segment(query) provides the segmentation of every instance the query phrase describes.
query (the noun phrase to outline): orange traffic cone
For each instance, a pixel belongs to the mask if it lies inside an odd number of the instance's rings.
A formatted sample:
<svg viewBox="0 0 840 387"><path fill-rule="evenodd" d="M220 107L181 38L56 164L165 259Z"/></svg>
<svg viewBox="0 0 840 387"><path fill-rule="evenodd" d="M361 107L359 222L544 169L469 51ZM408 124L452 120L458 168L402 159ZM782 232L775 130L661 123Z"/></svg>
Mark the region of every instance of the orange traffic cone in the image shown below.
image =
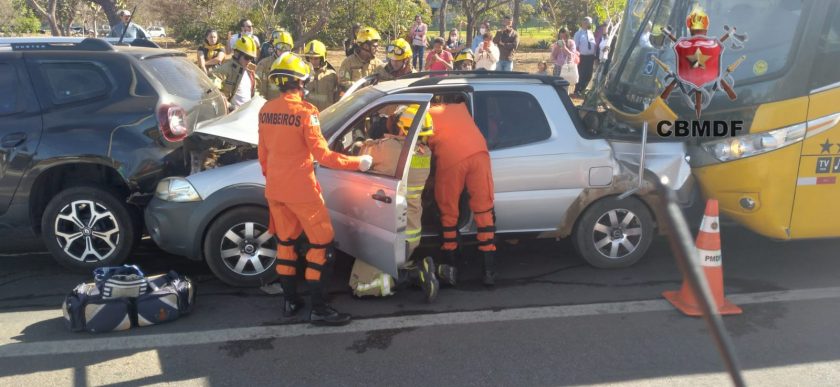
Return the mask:
<svg viewBox="0 0 840 387"><path fill-rule="evenodd" d="M696 246L701 265L714 300L717 311L721 315L739 314L743 311L724 297L724 286L723 279L721 245L719 228L718 201L710 198L707 203L699 234L696 240ZM696 296L684 278L682 288L678 291L663 291L663 296L678 309L688 316L703 316Z"/></svg>

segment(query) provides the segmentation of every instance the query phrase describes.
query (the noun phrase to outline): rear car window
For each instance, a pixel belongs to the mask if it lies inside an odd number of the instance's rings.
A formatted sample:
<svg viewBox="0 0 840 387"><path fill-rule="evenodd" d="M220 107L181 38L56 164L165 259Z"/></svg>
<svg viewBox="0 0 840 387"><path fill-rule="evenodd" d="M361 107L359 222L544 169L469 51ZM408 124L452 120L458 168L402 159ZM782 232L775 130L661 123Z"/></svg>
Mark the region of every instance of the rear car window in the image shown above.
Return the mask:
<svg viewBox="0 0 840 387"><path fill-rule="evenodd" d="M50 93L53 103L62 104L86 100L106 95L112 87L108 77L101 66L88 62L77 62L65 63L45 63L40 65L40 70L50 89Z"/></svg>
<svg viewBox="0 0 840 387"><path fill-rule="evenodd" d="M551 130L542 108L534 96L528 93L520 92L495 91L491 92L475 92L475 120L486 140L490 150L507 148L547 140L551 135Z"/></svg>
<svg viewBox="0 0 840 387"><path fill-rule="evenodd" d="M7 63L0 63L0 90L13 91L19 90L17 74L14 67ZM14 113L18 111L18 106L19 92L5 92L0 94L0 115L6 115Z"/></svg>
<svg viewBox="0 0 840 387"><path fill-rule="evenodd" d="M193 100L201 100L207 91L214 88L212 82L199 70L197 66L182 56L167 56L151 58L142 61L143 65L163 86L168 94Z"/></svg>

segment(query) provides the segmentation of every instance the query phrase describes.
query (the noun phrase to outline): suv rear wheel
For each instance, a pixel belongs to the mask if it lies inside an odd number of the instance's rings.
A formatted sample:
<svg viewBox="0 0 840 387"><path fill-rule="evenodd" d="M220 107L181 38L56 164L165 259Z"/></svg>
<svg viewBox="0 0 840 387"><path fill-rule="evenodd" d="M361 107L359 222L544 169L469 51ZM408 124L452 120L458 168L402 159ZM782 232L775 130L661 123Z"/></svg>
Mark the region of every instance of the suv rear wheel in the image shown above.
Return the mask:
<svg viewBox="0 0 840 387"><path fill-rule="evenodd" d="M609 197L597 201L584 211L577 223L573 237L575 247L579 254L591 265L600 268L621 268L633 265L646 253L653 239L654 228L652 215L646 205L636 198L631 197L621 200L616 197Z"/></svg>
<svg viewBox="0 0 840 387"><path fill-rule="evenodd" d="M277 241L268 231L269 211L264 208L248 206L234 208L229 210L212 222L208 229L204 243L204 255L210 268L219 279L229 285L243 287L257 287L273 281L277 276L274 266L277 252Z"/></svg>
<svg viewBox="0 0 840 387"><path fill-rule="evenodd" d="M113 193L98 188L85 186L69 188L58 193L47 205L43 214L41 226L45 245L59 264L72 269L87 270L102 266L116 265L122 263L131 251L137 238L138 229L129 209Z"/></svg>

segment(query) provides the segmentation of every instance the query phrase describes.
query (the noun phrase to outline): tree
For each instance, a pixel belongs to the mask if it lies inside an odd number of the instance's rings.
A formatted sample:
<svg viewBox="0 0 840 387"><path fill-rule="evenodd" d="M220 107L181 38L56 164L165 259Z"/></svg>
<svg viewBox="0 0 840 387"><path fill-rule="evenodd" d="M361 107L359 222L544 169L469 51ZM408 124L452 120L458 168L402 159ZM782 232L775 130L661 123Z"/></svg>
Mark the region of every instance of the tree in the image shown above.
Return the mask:
<svg viewBox="0 0 840 387"><path fill-rule="evenodd" d="M93 3L99 5L104 13L108 19L108 22L110 26L116 25L120 20L117 14L118 10L127 6L124 0L87 0Z"/></svg>
<svg viewBox="0 0 840 387"><path fill-rule="evenodd" d="M446 22L447 12L448 0L442 0L439 10L438 9L439 15L439 28L440 36L446 36Z"/></svg>
<svg viewBox="0 0 840 387"><path fill-rule="evenodd" d="M34 0L26 0L31 9L35 11L37 15L43 19L47 19L50 26L52 36L63 36L57 20L56 11L58 0L48 0L45 5L41 2Z"/></svg>
<svg viewBox="0 0 840 387"><path fill-rule="evenodd" d="M463 0L461 5L467 20L467 44L472 45L473 34L477 21L484 17L489 11L496 9L504 5L509 4L509 0Z"/></svg>
<svg viewBox="0 0 840 387"><path fill-rule="evenodd" d="M513 7L512 26L514 29L518 29L521 15L521 6L522 0L513 0Z"/></svg>

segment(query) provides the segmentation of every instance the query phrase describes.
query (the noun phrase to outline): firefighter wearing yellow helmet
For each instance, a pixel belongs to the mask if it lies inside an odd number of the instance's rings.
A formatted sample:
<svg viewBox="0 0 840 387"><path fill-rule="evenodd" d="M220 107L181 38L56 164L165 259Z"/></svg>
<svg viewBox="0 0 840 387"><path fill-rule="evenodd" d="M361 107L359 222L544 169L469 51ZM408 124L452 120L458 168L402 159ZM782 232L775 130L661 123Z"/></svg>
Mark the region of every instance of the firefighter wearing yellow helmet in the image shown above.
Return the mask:
<svg viewBox="0 0 840 387"><path fill-rule="evenodd" d="M251 100L260 84L260 77L256 73L256 67L253 62L257 55L257 44L253 39L247 36L243 36L235 41L234 46L232 60L226 61L215 69L211 71L210 75L218 80L217 84L221 84L220 88L227 99L231 111L232 110Z"/></svg>
<svg viewBox="0 0 840 387"><path fill-rule="evenodd" d="M384 65L382 61L376 57L376 55L381 37L376 29L369 27L362 27L356 35L356 45L354 54L346 58L342 63L338 71L340 86L345 92L354 82L375 73L378 68Z"/></svg>
<svg viewBox="0 0 840 387"><path fill-rule="evenodd" d="M283 53L290 52L294 44L294 42L291 34L283 30L276 32L275 37L272 41L274 49L274 53L268 57L264 58L257 64L256 73L260 79L267 79L273 64ZM267 101L275 98L280 94L278 86L271 82L262 82L258 91Z"/></svg>
<svg viewBox="0 0 840 387"><path fill-rule="evenodd" d="M437 296L440 284L438 278L447 284L455 285L456 269L448 265L436 266L431 256L420 259L411 256L421 240L422 196L426 182L430 175L431 159L432 155L427 141L434 133L432 118L427 111L419 121L418 140L411 158L408 176L406 197L407 208L406 243L408 261L400 270L400 279L396 280L359 260L355 263L349 284L357 296L389 296L393 287L410 282L422 287L428 301L432 302ZM370 137L362 146L359 154L371 155L376 162L372 167L372 171L389 176L395 176L398 161L405 142L411 139L407 137L414 122L420 106L415 104L398 108L393 116L382 119L371 126Z"/></svg>
<svg viewBox="0 0 840 387"><path fill-rule="evenodd" d="M320 110L325 109L337 101L338 97L338 76L334 68L326 60L326 48L324 44L316 39L307 43L304 47L303 54L309 63L312 73L311 81L307 83L306 88L308 92L305 98Z"/></svg>
<svg viewBox="0 0 840 387"><path fill-rule="evenodd" d="M387 55L388 63L377 69L377 73L379 81L386 81L395 79L401 76L415 72L411 65L412 51L411 45L403 39L399 38L392 42L387 48Z"/></svg>
<svg viewBox="0 0 840 387"><path fill-rule="evenodd" d="M475 57L471 49L467 48L460 51L455 58L454 62L454 66L455 70L465 71L469 71L474 70L475 66Z"/></svg>
<svg viewBox="0 0 840 387"><path fill-rule="evenodd" d="M321 132L318 108L303 100L304 86L311 76L310 67L303 59L292 53L282 55L272 66L268 79L279 87L281 95L265 104L259 112L259 129L258 158L265 181L265 195L269 208L269 232L278 238L275 269L284 294L283 316L290 317L303 310L305 301L297 291L298 254L295 246L305 232L309 247L305 259L307 263L304 276L309 286L311 302L310 323L321 325L342 325L348 323L351 317L328 306L325 299L324 285L329 283L329 278L335 258L333 228L314 170L314 163L332 169L357 169L363 172L368 170L374 161L370 156L350 156L331 151Z"/></svg>

